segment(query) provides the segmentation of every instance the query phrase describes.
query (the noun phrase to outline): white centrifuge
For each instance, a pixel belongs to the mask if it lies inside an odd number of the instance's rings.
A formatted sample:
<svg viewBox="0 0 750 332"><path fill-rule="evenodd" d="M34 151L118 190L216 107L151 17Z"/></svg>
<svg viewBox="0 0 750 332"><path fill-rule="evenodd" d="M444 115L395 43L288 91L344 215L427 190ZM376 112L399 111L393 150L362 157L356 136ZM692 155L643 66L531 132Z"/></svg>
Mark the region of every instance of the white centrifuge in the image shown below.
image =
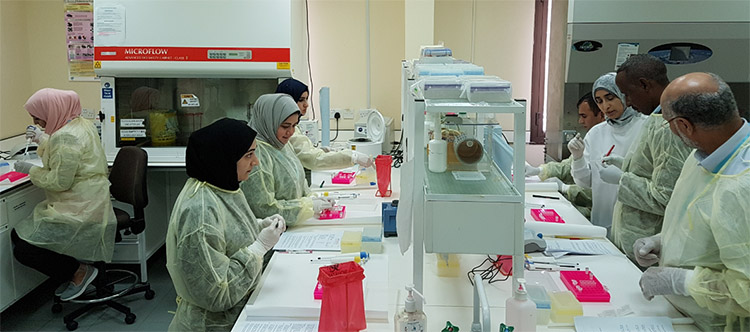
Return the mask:
<svg viewBox="0 0 750 332"><path fill-rule="evenodd" d="M356 137L349 140L349 144L351 149L368 155L372 157L382 154L382 145L386 129L384 118L380 112L376 110L372 110L367 117L367 122L366 131L367 137Z"/></svg>

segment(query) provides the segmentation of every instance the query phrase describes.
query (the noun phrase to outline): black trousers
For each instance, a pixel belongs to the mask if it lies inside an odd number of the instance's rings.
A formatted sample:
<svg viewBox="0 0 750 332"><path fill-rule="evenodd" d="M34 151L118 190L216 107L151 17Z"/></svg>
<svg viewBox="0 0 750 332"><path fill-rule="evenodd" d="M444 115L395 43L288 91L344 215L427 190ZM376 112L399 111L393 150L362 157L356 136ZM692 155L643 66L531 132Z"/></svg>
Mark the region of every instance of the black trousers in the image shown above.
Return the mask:
<svg viewBox="0 0 750 332"><path fill-rule="evenodd" d="M50 277L60 283L70 281L78 268L80 263L75 258L32 245L19 237L14 229L11 232L11 239L14 246L13 251L15 257L19 262L36 270Z"/></svg>

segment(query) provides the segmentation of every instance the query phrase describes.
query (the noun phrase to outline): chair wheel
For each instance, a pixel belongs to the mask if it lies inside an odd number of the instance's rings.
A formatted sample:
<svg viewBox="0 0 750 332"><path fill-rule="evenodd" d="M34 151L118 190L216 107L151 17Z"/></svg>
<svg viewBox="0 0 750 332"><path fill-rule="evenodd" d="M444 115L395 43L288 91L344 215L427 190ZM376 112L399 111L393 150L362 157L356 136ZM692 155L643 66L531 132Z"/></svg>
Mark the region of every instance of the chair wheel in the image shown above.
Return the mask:
<svg viewBox="0 0 750 332"><path fill-rule="evenodd" d="M75 321L71 321L66 323L66 327L69 331L73 331L77 329L78 325L79 324Z"/></svg>
<svg viewBox="0 0 750 332"><path fill-rule="evenodd" d="M58 303L54 303L51 308L52 313L58 313L62 312L62 304Z"/></svg>
<svg viewBox="0 0 750 332"><path fill-rule="evenodd" d="M125 322L127 324L132 324L134 323L136 319L136 315L131 313L127 314L126 313Z"/></svg>
<svg viewBox="0 0 750 332"><path fill-rule="evenodd" d="M145 292L145 299L150 300L154 298L155 296L155 292L153 290L149 289Z"/></svg>

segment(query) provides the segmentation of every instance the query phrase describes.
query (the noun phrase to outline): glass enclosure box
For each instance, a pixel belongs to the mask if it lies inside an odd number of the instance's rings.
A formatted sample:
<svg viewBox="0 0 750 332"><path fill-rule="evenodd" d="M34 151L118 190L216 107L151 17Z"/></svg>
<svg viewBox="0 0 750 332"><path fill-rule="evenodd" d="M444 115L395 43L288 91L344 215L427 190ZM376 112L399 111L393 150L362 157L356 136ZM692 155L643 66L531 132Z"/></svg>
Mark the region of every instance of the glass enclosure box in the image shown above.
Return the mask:
<svg viewBox="0 0 750 332"><path fill-rule="evenodd" d="M223 117L247 121L247 111L261 94L274 93L279 79L195 78L119 78L114 78L114 143L117 148L133 145L143 147L185 147L191 133Z"/></svg>

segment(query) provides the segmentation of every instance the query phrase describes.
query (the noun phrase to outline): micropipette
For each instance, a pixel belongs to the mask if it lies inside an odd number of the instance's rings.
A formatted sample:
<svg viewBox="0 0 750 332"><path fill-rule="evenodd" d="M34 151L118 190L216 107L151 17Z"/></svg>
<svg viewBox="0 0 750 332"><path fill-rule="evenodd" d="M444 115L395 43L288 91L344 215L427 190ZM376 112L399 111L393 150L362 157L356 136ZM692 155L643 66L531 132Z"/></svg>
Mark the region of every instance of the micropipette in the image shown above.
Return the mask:
<svg viewBox="0 0 750 332"><path fill-rule="evenodd" d="M322 195L324 197L330 197L336 199L354 199L358 197L360 193L350 192L352 193L344 192L323 192Z"/></svg>

